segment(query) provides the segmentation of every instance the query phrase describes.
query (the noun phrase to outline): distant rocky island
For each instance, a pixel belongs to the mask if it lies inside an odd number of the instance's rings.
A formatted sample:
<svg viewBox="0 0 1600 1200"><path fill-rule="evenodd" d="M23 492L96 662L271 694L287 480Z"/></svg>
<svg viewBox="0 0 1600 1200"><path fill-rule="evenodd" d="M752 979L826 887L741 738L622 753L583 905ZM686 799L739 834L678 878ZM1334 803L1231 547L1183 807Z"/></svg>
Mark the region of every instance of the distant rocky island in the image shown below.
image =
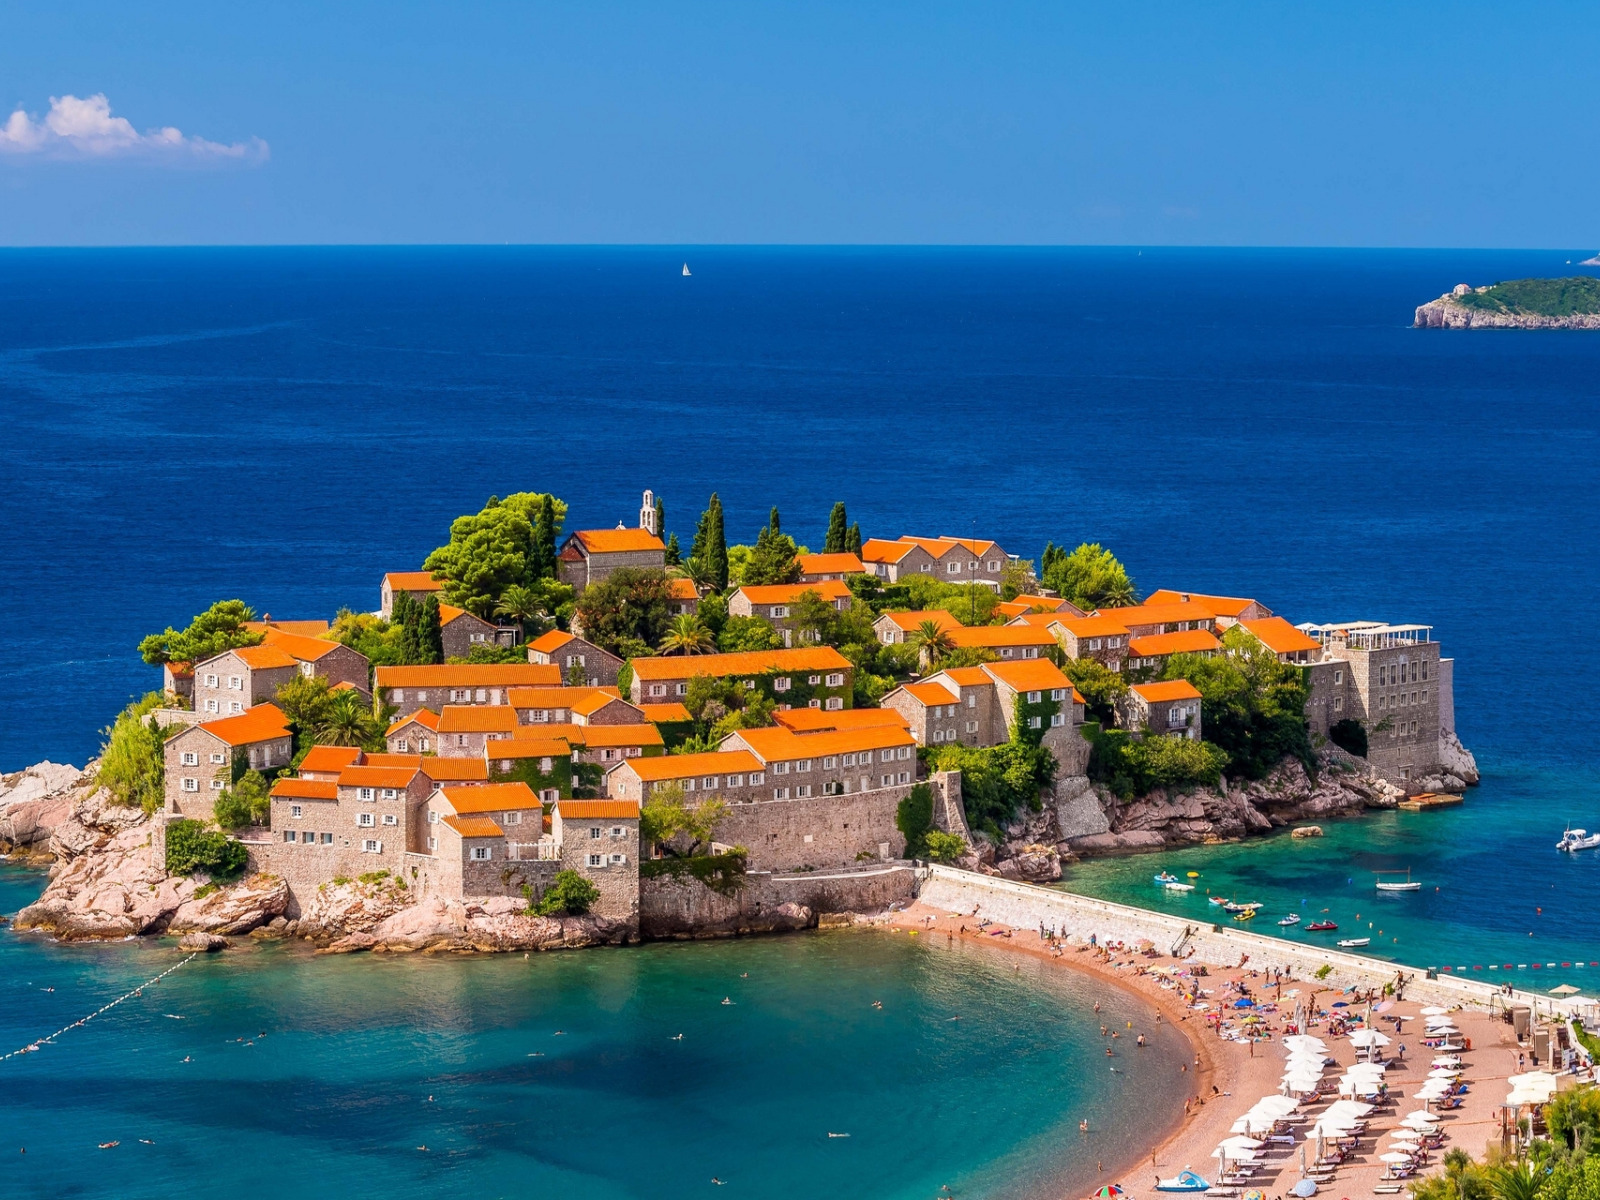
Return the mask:
<svg viewBox="0 0 1600 1200"><path fill-rule="evenodd" d="M1456 285L1450 292L1415 309L1414 328L1438 328L1600 329L1600 279L1581 276L1555 279L1519 279L1476 288L1464 283Z"/></svg>

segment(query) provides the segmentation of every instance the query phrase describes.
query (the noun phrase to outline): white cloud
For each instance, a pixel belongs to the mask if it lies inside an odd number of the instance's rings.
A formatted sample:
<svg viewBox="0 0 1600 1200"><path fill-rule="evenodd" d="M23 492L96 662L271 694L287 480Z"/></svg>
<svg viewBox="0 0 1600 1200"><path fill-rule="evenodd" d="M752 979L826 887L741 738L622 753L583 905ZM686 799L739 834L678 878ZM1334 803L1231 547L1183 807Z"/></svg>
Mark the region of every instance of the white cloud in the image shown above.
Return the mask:
<svg viewBox="0 0 1600 1200"><path fill-rule="evenodd" d="M263 162L270 155L267 143L259 138L227 144L187 135L170 126L139 133L127 119L112 115L110 104L104 93L81 98L71 95L50 98L50 111L40 119L18 107L0 127L0 157L30 155L59 159L137 158L148 161L178 162Z"/></svg>

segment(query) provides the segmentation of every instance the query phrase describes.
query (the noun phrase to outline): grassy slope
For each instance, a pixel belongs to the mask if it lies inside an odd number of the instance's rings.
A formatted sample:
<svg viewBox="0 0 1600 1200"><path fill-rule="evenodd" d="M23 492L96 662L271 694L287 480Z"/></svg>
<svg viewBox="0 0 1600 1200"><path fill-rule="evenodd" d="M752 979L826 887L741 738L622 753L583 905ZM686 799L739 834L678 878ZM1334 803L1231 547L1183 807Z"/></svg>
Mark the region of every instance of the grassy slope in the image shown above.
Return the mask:
<svg viewBox="0 0 1600 1200"><path fill-rule="evenodd" d="M1570 277L1557 279L1524 279L1497 283L1484 292L1453 297L1460 306L1486 311L1526 315L1558 317L1580 314L1600 313L1600 279L1589 277Z"/></svg>

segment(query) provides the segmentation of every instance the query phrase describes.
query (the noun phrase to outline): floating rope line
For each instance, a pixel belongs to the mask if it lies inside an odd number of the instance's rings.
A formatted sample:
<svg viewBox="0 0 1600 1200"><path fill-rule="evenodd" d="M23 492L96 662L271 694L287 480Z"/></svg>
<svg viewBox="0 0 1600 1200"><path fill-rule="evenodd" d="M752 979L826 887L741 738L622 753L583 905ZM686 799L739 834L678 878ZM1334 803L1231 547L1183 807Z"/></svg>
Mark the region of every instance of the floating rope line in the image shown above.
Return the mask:
<svg viewBox="0 0 1600 1200"><path fill-rule="evenodd" d="M197 951L138 987L109 1002L87 1016L21 1048L0 1056L0 1062L22 1055L39 1050L73 1029L79 1028L128 999L139 996L145 988L149 988L191 961L201 953Z"/></svg>

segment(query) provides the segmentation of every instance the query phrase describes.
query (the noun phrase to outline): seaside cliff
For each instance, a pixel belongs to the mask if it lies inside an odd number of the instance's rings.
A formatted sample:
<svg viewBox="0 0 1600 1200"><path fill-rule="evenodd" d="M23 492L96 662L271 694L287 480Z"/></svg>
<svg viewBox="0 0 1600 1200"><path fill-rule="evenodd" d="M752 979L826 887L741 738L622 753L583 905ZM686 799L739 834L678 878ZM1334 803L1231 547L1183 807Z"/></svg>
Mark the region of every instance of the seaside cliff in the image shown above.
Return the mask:
<svg viewBox="0 0 1600 1200"><path fill-rule="evenodd" d="M1525 329L1600 329L1600 283L1586 276L1565 280L1519 280L1477 288L1462 282L1448 293L1415 308L1414 328L1460 329L1483 328Z"/></svg>

